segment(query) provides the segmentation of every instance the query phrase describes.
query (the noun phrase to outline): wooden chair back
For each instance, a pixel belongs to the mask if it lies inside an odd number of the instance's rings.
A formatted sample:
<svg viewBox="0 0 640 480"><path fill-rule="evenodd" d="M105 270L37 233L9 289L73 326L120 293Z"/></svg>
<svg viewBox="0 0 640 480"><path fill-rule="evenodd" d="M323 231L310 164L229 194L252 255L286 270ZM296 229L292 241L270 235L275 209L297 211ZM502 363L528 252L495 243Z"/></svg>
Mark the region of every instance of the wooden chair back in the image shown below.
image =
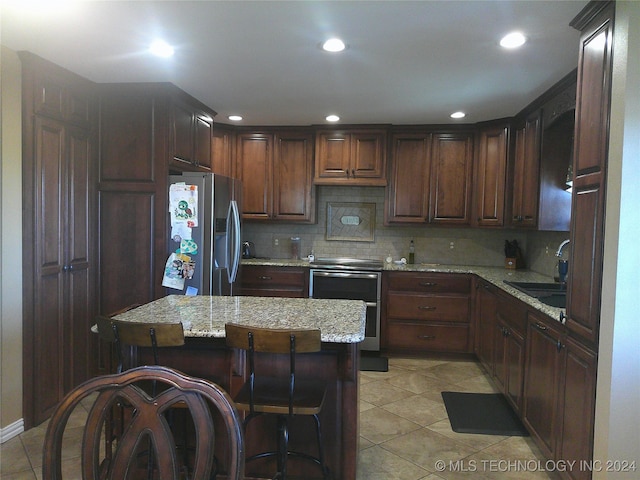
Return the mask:
<svg viewBox="0 0 640 480"><path fill-rule="evenodd" d="M57 407L50 420L46 433L43 452L43 479L62 480L62 445L65 428L72 412L87 397L96 398L90 408L85 426L81 460L82 478L123 480L136 468L136 453L142 443L148 440L154 445L157 477L161 480L173 480L179 478L180 465L171 430L163 413L177 402L184 403L190 411L194 422L195 438L195 452L192 478L202 479L209 478L214 464L215 433L212 410L219 412L227 434L218 436L226 442L227 460L226 464L227 478L237 480L244 477L244 441L241 423L236 408L227 393L215 384L206 380L191 377L166 367L154 366L133 368L123 373L93 378L72 390ZM101 450L102 432L112 408L124 399L136 412L128 418L129 422L123 430L120 439L112 444L115 451L107 453ZM161 383L167 386L157 396L151 397L137 384L150 381Z"/></svg>
<svg viewBox="0 0 640 480"><path fill-rule="evenodd" d="M134 322L112 319L113 324L116 326L119 342L123 345L154 348L154 335L155 337L155 348L183 346L185 342L184 337L184 331L182 323L165 323L143 322Z"/></svg>
<svg viewBox="0 0 640 480"><path fill-rule="evenodd" d="M249 350L249 333L253 338L253 348L255 352L274 353L290 353L291 349L291 338L294 337L295 341L295 353L306 353L317 352L321 350L321 333L319 329L276 329L251 327L235 324L225 324L226 343L228 347Z"/></svg>

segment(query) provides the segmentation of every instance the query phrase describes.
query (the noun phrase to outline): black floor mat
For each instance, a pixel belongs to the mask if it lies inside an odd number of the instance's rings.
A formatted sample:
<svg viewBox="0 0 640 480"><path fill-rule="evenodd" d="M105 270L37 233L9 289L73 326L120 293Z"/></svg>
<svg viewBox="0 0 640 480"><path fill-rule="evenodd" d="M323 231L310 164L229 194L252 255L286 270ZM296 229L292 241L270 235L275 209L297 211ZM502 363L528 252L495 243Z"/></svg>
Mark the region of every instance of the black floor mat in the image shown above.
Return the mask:
<svg viewBox="0 0 640 480"><path fill-rule="evenodd" d="M453 392L443 391L442 395L453 432L462 433L513 436L529 436L527 430L502 394L486 394Z"/></svg>
<svg viewBox="0 0 640 480"><path fill-rule="evenodd" d="M388 358L384 357L375 356L361 355L360 364L360 371L365 371L388 372Z"/></svg>

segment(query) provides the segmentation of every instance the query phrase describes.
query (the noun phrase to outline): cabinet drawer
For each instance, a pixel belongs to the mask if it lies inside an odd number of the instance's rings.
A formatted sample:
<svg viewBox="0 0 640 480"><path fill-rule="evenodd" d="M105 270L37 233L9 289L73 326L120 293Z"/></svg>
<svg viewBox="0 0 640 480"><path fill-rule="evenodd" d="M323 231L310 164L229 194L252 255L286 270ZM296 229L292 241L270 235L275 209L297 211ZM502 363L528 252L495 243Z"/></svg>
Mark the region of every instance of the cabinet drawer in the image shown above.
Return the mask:
<svg viewBox="0 0 640 480"><path fill-rule="evenodd" d="M468 275L444 274L426 274L414 273L390 272L388 279L388 289L395 291L406 291L428 293L470 293L471 289L471 277Z"/></svg>
<svg viewBox="0 0 640 480"><path fill-rule="evenodd" d="M243 295L258 296L304 297L308 295L307 278L308 280L308 270L301 268L262 266L244 265L241 270L241 289Z"/></svg>
<svg viewBox="0 0 640 480"><path fill-rule="evenodd" d="M468 352L469 348L469 325L420 325L402 322L393 322L388 327L387 331L388 335L387 344L390 349L420 350L427 351L458 352Z"/></svg>
<svg viewBox="0 0 640 480"><path fill-rule="evenodd" d="M390 318L395 318L415 320L425 320L451 322L468 322L469 312L469 298L462 296L438 296L390 293L387 298L387 316Z"/></svg>

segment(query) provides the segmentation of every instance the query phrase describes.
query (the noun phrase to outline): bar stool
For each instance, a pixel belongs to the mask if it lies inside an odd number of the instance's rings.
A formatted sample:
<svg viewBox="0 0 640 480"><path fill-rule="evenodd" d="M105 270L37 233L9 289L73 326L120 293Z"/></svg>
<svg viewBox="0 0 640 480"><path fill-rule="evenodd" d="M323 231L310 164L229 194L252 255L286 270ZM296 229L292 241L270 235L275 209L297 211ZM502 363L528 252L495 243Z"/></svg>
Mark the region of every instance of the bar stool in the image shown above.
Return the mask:
<svg viewBox="0 0 640 480"><path fill-rule="evenodd" d="M327 389L326 383L316 379L303 379L296 376L295 363L297 354L317 352L321 350L320 330L291 330L256 328L233 324L225 324L226 346L247 351L249 360L249 377L233 400L237 408L247 413L243 425L245 432L249 422L260 415L273 414L277 416L278 433L277 438L278 450L259 453L247 458L247 462L268 457L276 457L278 471L273 479L287 480L287 457L295 456L310 460L320 466L324 480L331 474L325 463L319 415L322 409ZM294 416L310 416L314 419L318 446L318 457L306 453L289 450L289 425ZM275 354L289 354L289 375L278 377L256 374L256 352Z"/></svg>

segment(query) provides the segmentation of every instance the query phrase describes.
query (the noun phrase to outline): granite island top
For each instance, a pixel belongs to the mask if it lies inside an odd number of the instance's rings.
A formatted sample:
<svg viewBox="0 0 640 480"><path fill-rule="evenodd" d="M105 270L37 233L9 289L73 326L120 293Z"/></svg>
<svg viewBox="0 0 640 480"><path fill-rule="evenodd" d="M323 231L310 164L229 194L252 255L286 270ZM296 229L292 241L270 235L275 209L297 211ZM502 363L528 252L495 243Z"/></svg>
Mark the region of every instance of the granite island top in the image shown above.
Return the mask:
<svg viewBox="0 0 640 480"><path fill-rule="evenodd" d="M196 296L170 295L117 315L115 319L134 322L182 322L185 332L185 337L225 338L225 323L234 323L251 326L279 329L287 329L296 328L305 329L320 328L322 342L331 343L357 343L363 341L365 336L366 304L361 300L344 300L235 296Z"/></svg>
<svg viewBox="0 0 640 480"><path fill-rule="evenodd" d="M502 267L471 265L452 265L432 263L425 263L398 265L391 263L384 263L383 271L418 272L449 273L474 274L501 289L539 311L559 321L564 308L551 307L528 295L508 285L503 281L534 282L552 282L553 278L539 273L527 270L513 270ZM310 267L309 261L303 260L275 259L257 259L242 259L242 265L255 265L301 267Z"/></svg>

